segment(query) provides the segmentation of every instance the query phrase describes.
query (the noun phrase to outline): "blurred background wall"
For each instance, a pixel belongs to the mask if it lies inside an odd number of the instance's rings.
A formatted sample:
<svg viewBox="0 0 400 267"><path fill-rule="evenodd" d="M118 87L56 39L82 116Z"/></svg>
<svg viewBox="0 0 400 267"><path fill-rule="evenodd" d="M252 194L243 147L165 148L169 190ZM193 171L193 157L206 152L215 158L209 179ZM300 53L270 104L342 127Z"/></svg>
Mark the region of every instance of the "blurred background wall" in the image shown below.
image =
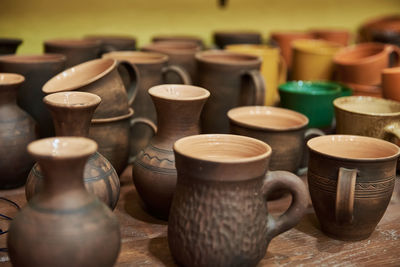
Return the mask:
<svg viewBox="0 0 400 267"><path fill-rule="evenodd" d="M63 37L81 37L86 34L102 33L131 35L137 37L139 47L149 42L151 37L156 34L187 34L200 36L205 40L206 44L210 44L212 31L219 29L249 29L261 31L266 39L271 30L303 30L315 27L334 27L345 28L355 32L358 26L368 18L400 12L400 0L228 0L226 8L220 8L216 0L62 0L0 0L0 37L18 37L24 39L24 43L18 50L18 54L35 53L42 52L42 42L47 39Z"/></svg>

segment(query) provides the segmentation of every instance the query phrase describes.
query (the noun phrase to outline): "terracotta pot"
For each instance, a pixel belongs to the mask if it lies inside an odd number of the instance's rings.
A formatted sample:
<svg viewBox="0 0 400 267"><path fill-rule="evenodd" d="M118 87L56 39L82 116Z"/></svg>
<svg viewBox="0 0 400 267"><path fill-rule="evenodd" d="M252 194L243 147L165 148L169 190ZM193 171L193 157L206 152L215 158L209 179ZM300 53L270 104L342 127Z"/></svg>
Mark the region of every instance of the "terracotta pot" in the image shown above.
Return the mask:
<svg viewBox="0 0 400 267"><path fill-rule="evenodd" d="M74 39L55 39L51 40L44 41L44 53L53 53L62 54L66 56L65 68L70 68L81 63L95 59L100 56L101 48L101 41L96 40Z"/></svg>
<svg viewBox="0 0 400 267"><path fill-rule="evenodd" d="M371 96L373 97L382 98L382 90L381 86L362 85L358 84L350 83L345 83L350 89L351 87L354 96Z"/></svg>
<svg viewBox="0 0 400 267"><path fill-rule="evenodd" d="M203 41L200 37L185 35L156 35L158 36L153 36L152 41L152 42L167 41L179 41L196 43L198 45L203 49L205 48L204 42Z"/></svg>
<svg viewBox="0 0 400 267"><path fill-rule="evenodd" d="M393 100L400 101L400 67L396 67L398 68L389 68L383 69L382 74L382 89L383 97L389 99Z"/></svg>
<svg viewBox="0 0 400 267"><path fill-rule="evenodd" d="M307 205L307 192L303 182L296 176L288 172L270 172L266 175L271 149L266 143L252 138L235 135L212 134L191 136L180 139L174 144L174 149L178 178L168 223L168 241L171 254L179 265L188 266L255 266L264 256L269 243L271 239L295 226L301 219ZM292 195L293 201L289 209L277 219L268 214L267 206L265 202L269 194L273 193L277 188L288 189Z"/></svg>
<svg viewBox="0 0 400 267"><path fill-rule="evenodd" d="M101 99L97 95L81 92L61 92L46 96L43 101L50 111L54 120L56 136L72 136L87 137L89 132L90 122L94 111L100 103ZM102 201L112 209L116 206L119 197L120 185L119 178L116 172L110 162L98 152L95 152L89 159L85 165L83 178L85 187L89 193L96 195ZM35 164L30 173L25 188L26 197L28 201L42 190L44 185L44 176L38 164Z"/></svg>
<svg viewBox="0 0 400 267"><path fill-rule="evenodd" d="M257 105L263 105L265 97L265 85L264 80L260 72L261 62L261 57L224 51L206 51L197 53L196 57L198 68L198 85L209 90L211 94L210 98L205 105L201 117L201 129L203 133L229 133L229 121L225 114L231 109L244 104Z"/></svg>
<svg viewBox="0 0 400 267"><path fill-rule="evenodd" d="M348 30L340 29L333 29L325 28L327 29L320 28L322 29L313 29L310 31L314 36L315 39L320 39L339 44L345 46L349 45L349 42L351 38L351 34Z"/></svg>
<svg viewBox="0 0 400 267"><path fill-rule="evenodd" d="M151 140L148 146L141 151L137 156L133 164L132 173L133 180L137 191L151 214L164 219L168 218L171 203L176 183L176 175L175 162L172 148L175 141L185 136L197 134L200 132L199 125L200 114L204 104L210 95L208 91L199 87L184 85L161 85L150 88L148 92L152 98L157 111L157 121L158 129L155 136Z"/></svg>
<svg viewBox="0 0 400 267"><path fill-rule="evenodd" d="M364 43L342 49L334 57L334 62L336 65L338 81L364 85L379 85L381 82L381 70L390 66L390 57L392 53L397 57L393 66L400 66L400 48L392 45L387 45L379 43Z"/></svg>
<svg viewBox="0 0 400 267"><path fill-rule="evenodd" d="M223 49L226 45L235 44L261 44L262 42L262 38L261 33L257 32L247 31L217 31L213 33L214 44L215 43L216 44L218 48Z"/></svg>
<svg viewBox="0 0 400 267"><path fill-rule="evenodd" d="M127 62L118 62L112 59L97 59L89 61L73 67L62 72L52 78L44 85L42 90L47 94L56 92L77 90L85 92L93 93L101 97L102 101L92 117L98 119L124 115L128 113L130 104L132 104L136 96L137 90L136 81L139 76L136 68ZM129 72L130 84L126 90L118 71L118 66L123 66Z"/></svg>
<svg viewBox="0 0 400 267"><path fill-rule="evenodd" d="M369 237L384 214L391 198L395 183L397 158L400 154L400 149L395 145L385 141L369 137L345 135L329 135L311 139L308 143L310 154L308 173L308 179L309 189L315 212L320 223L321 229L324 233L336 239L355 241L365 239Z"/></svg>
<svg viewBox="0 0 400 267"><path fill-rule="evenodd" d="M142 49L143 51L156 52L164 54L169 57L168 65L175 65L181 67L189 74L192 81L196 81L196 75L197 71L196 69L195 52L201 51L201 47L197 44L192 42L176 41L159 41L143 46ZM179 83L181 79L175 75L168 75L166 78L166 83L174 84Z"/></svg>
<svg viewBox="0 0 400 267"><path fill-rule="evenodd" d="M0 152L1 156L0 167L0 189L7 189L17 187L24 184L28 173L34 162L26 152L26 146L32 141L38 138L36 123L28 113L18 107L16 99L18 87L24 82L24 77L18 74L4 73L0 73Z"/></svg>
<svg viewBox="0 0 400 267"><path fill-rule="evenodd" d="M397 14L390 14L392 15L387 15L371 19L362 24L358 31L359 34L358 39L359 42L369 42L376 41L378 40L374 40L374 33L379 32L381 32L387 30L391 28L391 25L398 25L400 21L400 16Z"/></svg>
<svg viewBox="0 0 400 267"><path fill-rule="evenodd" d="M20 55L0 56L0 72L18 73L25 77L25 81L18 91L17 100L18 105L32 116L38 124L40 137L54 136L54 126L49 112L46 108L42 100L45 95L42 91L42 87L49 79L63 70L65 65L65 56L58 54L44 54L40 55Z"/></svg>
<svg viewBox="0 0 400 267"><path fill-rule="evenodd" d="M22 44L22 39L14 38L0 38L0 55L15 54L18 47L18 46Z"/></svg>
<svg viewBox="0 0 400 267"><path fill-rule="evenodd" d="M280 47L282 55L284 58L288 69L291 69L292 65L292 43L294 40L301 39L312 39L314 38L313 34L309 32L292 31L288 31L286 32L275 32L271 33L271 40L277 44Z"/></svg>
<svg viewBox="0 0 400 267"><path fill-rule="evenodd" d="M83 266L87 267L102 266L113 266L119 253L121 239L119 225L116 217L109 208L96 197L87 192L83 184L83 171L87 160L97 149L96 143L90 139L79 137L57 137L38 140L28 145L28 151L38 163L45 176L43 190L36 196L13 218L7 238L8 253L13 266Z"/></svg>
<svg viewBox="0 0 400 267"><path fill-rule="evenodd" d="M108 35L87 35L84 39L91 40L96 40L101 41L101 54L113 51L127 51L136 50L136 38L128 36Z"/></svg>
<svg viewBox="0 0 400 267"><path fill-rule="evenodd" d="M148 89L156 85L165 84L165 74L172 72L176 74L181 78L181 82L185 84L189 84L191 83L189 75L181 68L177 66L168 66L168 56L162 54L150 52L112 52L103 55L103 58L112 58L120 61L124 60L129 62L137 67L139 73L140 79L137 85L138 86L137 97L131 106L135 112L134 117L148 118L155 123L156 121L156 111L150 97L147 92ZM132 130L131 137L131 154L135 155L146 146L153 135L152 129L143 124L135 124Z"/></svg>

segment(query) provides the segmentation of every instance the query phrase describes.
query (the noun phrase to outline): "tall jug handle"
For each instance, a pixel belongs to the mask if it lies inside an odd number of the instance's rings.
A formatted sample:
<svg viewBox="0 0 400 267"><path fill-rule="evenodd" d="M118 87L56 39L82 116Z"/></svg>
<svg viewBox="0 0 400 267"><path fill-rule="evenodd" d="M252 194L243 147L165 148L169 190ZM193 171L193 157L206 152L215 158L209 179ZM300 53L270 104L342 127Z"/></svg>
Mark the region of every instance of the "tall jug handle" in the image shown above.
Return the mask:
<svg viewBox="0 0 400 267"><path fill-rule="evenodd" d="M396 67L400 66L400 49L398 46L394 45L391 45L389 44L385 46L386 50L387 48L389 53L390 67ZM394 59L393 63L392 60L392 59Z"/></svg>
<svg viewBox="0 0 400 267"><path fill-rule="evenodd" d="M154 122L149 119L142 117L135 117L137 118L132 118L130 121L130 130L137 124L142 124L146 125L152 130L154 135L157 133L157 127ZM132 164L135 160L136 155L130 155L130 156L128 160L128 164Z"/></svg>
<svg viewBox="0 0 400 267"><path fill-rule="evenodd" d="M172 72L178 75L180 78L182 82L182 84L189 85L193 84L190 76L187 71L180 67L175 65L168 65L162 69L162 72L164 75L169 72Z"/></svg>
<svg viewBox="0 0 400 267"><path fill-rule="evenodd" d="M127 61L122 60L118 62L117 69L121 66L125 68L128 73L129 77L129 81L128 85L125 85L126 87L128 98L128 102L130 107L132 105L136 97L138 91L138 87L140 78L139 72L136 66Z"/></svg>
<svg viewBox="0 0 400 267"><path fill-rule="evenodd" d="M341 167L339 170L337 185L336 195L335 212L336 222L339 224L351 223L353 219L354 200L357 171L356 169L348 169Z"/></svg>
<svg viewBox="0 0 400 267"><path fill-rule="evenodd" d="M246 96L248 92L244 90L248 85L248 83L250 83L253 89L253 97L252 102L248 105L258 105L263 106L265 102L266 86L265 80L259 70L248 70L243 73L242 78L242 82L241 99L246 99L245 95Z"/></svg>
<svg viewBox="0 0 400 267"><path fill-rule="evenodd" d="M268 229L266 234L266 238L268 242L276 236L294 227L301 219L306 210L308 203L308 192L302 180L298 176L286 171L270 171L266 174L261 191L266 200L269 194L275 191L284 189L288 190L292 197L292 201L288 209L276 219L268 213Z"/></svg>

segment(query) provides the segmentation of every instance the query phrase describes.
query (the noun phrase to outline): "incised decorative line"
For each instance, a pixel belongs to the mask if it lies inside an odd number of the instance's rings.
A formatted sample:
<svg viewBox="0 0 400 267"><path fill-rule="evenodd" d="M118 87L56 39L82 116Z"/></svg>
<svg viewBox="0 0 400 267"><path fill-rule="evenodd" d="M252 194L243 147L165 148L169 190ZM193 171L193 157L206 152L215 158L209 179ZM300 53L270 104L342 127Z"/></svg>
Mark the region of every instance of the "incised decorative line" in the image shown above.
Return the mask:
<svg viewBox="0 0 400 267"><path fill-rule="evenodd" d="M156 167L151 165L149 165L141 161L135 161L134 164L136 164L142 167L151 171L163 174L176 174L176 169L172 169Z"/></svg>

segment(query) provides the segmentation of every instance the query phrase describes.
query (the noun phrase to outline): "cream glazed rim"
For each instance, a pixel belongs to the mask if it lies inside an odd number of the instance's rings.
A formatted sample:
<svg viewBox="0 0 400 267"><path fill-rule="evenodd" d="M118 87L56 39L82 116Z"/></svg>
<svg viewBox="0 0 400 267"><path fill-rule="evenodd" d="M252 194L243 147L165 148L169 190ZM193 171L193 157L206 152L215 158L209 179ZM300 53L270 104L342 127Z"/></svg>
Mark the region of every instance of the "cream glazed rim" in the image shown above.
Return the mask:
<svg viewBox="0 0 400 267"><path fill-rule="evenodd" d="M369 96L343 96L345 97L340 97L335 99L333 102L334 107L340 111L343 111L352 113L360 115L369 116L374 115L372 116L386 117L399 116L400 114L400 102L395 101L393 100L380 98ZM368 112L358 111L353 109L347 108L343 106L345 102L346 101L353 101L349 103L355 103L358 101L364 101L361 103L366 103L374 101L375 102L389 104L393 106L397 106L399 111L395 112L378 112L380 113L372 112Z"/></svg>
<svg viewBox="0 0 400 267"><path fill-rule="evenodd" d="M46 95L43 99L43 102L51 106L71 108L77 108L75 109L84 108L100 105L101 99L98 95L86 92L74 91L62 91L64 92L59 92Z"/></svg>
<svg viewBox="0 0 400 267"><path fill-rule="evenodd" d="M0 86L9 85L14 85L19 84L25 81L25 77L22 75L15 73L0 73Z"/></svg>
<svg viewBox="0 0 400 267"><path fill-rule="evenodd" d="M163 85L152 86L147 92L153 97L169 100L182 101L193 101L197 100L206 99L210 96L210 92L207 90L201 87L191 85L175 84L161 84Z"/></svg>
<svg viewBox="0 0 400 267"><path fill-rule="evenodd" d="M56 75L49 80L43 85L42 90L46 94L59 92L64 91L71 91L76 89L87 85L103 77L115 69L117 64L117 60L110 58L101 58L92 60L79 64L67 69ZM99 65L100 71L96 71L94 75L87 75L89 78L83 81L74 82L73 81L71 85L59 86L58 83L61 83L67 79L67 81L74 79L70 78L75 75L86 75L85 70L89 65L89 68L93 66ZM101 66L102 62L105 66Z"/></svg>

